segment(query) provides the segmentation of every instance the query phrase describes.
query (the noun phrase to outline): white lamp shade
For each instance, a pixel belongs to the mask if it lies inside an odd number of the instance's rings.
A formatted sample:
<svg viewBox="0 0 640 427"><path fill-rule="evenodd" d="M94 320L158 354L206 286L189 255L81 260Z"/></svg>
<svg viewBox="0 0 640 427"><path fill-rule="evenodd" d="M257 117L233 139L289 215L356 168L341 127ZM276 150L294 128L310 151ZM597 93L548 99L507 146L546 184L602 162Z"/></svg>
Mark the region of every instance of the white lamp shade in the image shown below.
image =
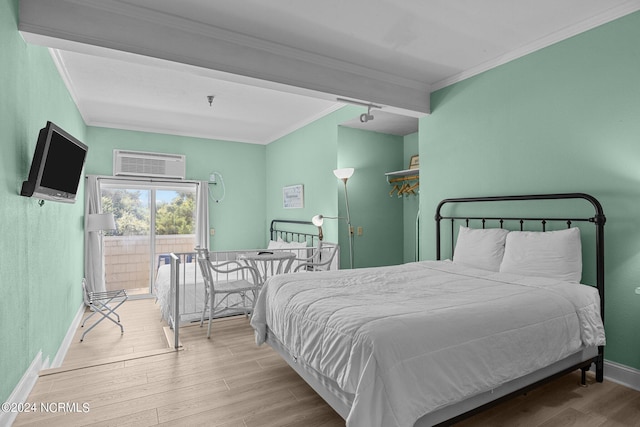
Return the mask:
<svg viewBox="0 0 640 427"><path fill-rule="evenodd" d="M115 230L116 228L115 219L113 213L103 213L101 214L89 214L87 220L87 231L91 232L95 232L103 230Z"/></svg>
<svg viewBox="0 0 640 427"><path fill-rule="evenodd" d="M335 169L333 172L335 176L339 179L346 179L350 178L353 174L354 172L354 168L343 168L339 169Z"/></svg>
<svg viewBox="0 0 640 427"><path fill-rule="evenodd" d="M314 216L311 221L315 226L320 227L323 225L323 215L319 214Z"/></svg>

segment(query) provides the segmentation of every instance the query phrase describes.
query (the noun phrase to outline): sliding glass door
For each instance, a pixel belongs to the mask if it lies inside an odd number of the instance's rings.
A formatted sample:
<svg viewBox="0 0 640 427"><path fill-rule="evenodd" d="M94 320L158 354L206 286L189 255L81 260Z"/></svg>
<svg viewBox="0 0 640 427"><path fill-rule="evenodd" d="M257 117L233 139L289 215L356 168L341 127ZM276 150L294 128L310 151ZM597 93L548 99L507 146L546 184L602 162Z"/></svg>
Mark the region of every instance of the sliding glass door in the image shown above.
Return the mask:
<svg viewBox="0 0 640 427"><path fill-rule="evenodd" d="M192 252L195 245L197 183L180 182L156 182L102 178L100 182L102 211L106 213L110 212L114 214L117 230L105 233L104 248L105 281L107 290L116 289L126 289L130 295L153 295L153 284L157 270L163 264L168 263L170 252Z"/></svg>

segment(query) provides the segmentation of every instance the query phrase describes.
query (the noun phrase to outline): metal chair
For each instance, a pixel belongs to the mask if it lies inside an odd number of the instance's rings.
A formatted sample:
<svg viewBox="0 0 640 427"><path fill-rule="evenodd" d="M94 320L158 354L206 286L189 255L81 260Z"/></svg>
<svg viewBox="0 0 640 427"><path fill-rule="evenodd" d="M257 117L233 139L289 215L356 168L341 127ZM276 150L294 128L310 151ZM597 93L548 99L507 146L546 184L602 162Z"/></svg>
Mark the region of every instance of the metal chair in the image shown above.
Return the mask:
<svg viewBox="0 0 640 427"><path fill-rule="evenodd" d="M200 325L202 328L205 316L208 307L208 325L207 338L211 337L211 322L213 318L228 315L243 314L247 317L253 310L260 284L258 271L253 267L241 264L237 261L229 261L217 264L211 262L208 249L196 247L197 260L205 285L205 305L202 313ZM235 301L231 300L234 295L240 300Z"/></svg>
<svg viewBox="0 0 640 427"><path fill-rule="evenodd" d="M96 314L100 314L102 316L87 329L83 333L81 337L80 342L84 340L85 335L101 322L106 319L110 320L120 328L122 335L125 331L120 321L120 316L115 312L128 298L127 294L125 289L102 292L88 292L86 288L86 280L83 279L82 284L85 302L89 307L91 312L82 322L81 327L84 327L85 323ZM118 303L110 308L109 304L116 302Z"/></svg>
<svg viewBox="0 0 640 427"><path fill-rule="evenodd" d="M295 258L294 263L298 260L298 263L294 269L293 272L306 271L325 271L330 270L332 262L338 251L339 245L331 243L324 243L320 242L319 247L316 249L311 257L304 259Z"/></svg>

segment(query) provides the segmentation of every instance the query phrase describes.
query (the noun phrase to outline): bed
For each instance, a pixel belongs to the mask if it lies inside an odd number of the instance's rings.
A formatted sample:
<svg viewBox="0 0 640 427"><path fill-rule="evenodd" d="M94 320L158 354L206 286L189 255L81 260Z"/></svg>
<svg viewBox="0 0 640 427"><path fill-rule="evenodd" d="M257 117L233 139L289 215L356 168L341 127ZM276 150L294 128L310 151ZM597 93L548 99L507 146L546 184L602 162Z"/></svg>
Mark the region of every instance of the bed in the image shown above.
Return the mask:
<svg viewBox="0 0 640 427"><path fill-rule="evenodd" d="M436 214L436 259L395 266L270 277L262 287L251 321L258 344L269 343L352 427L449 425L490 405L571 370L582 369L583 375L594 364L597 381L603 381L604 311L604 214L598 200L583 193L446 199L439 204ZM581 284L582 270L592 273L595 286ZM574 210L583 210L585 204L596 212L592 215L566 215ZM509 215L495 217L493 206L504 207ZM469 206L477 206L482 215L469 214ZM525 213L512 217L525 204ZM440 260L447 249L451 259ZM450 234L441 231L450 222ZM585 239L593 240L593 245L582 245Z"/></svg>
<svg viewBox="0 0 640 427"><path fill-rule="evenodd" d="M175 264L170 262L159 266L154 282L154 292L160 308L162 318L168 322L171 328L175 330L177 326L196 322L200 322L204 305L204 283L201 272L196 263L196 251L185 253L172 253L177 259ZM321 257L328 251L338 246L328 242L322 242L321 250L318 254L319 238L318 228L308 221L273 219L270 226L270 241L267 248L220 251L212 251L210 255L212 262L219 264L241 258L244 254L264 251L275 252L288 252L296 255L290 266L292 271L299 267L303 267L307 260ZM278 271L266 269L266 264L258 265L261 276L268 277ZM216 281L229 281L238 279L233 274L225 275L218 274ZM326 267L334 270L338 268L339 255L332 258L331 264ZM232 298L230 304L237 302Z"/></svg>

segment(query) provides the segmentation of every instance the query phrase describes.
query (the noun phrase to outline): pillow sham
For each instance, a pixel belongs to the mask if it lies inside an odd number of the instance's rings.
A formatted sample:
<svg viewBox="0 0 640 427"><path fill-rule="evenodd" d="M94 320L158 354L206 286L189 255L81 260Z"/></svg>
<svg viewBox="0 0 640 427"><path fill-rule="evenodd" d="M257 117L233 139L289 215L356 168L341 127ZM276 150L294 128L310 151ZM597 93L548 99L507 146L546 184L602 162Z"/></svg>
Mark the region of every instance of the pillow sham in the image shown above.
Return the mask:
<svg viewBox="0 0 640 427"><path fill-rule="evenodd" d="M580 231L577 227L564 230L541 232L519 231L510 232L506 238L505 251L499 271L525 275L552 278L569 282L580 282L582 272L582 261Z"/></svg>
<svg viewBox="0 0 640 427"><path fill-rule="evenodd" d="M306 248L308 243L304 242L297 242L295 241L289 242L279 239L277 243L280 245L280 248L287 249L295 249Z"/></svg>
<svg viewBox="0 0 640 427"><path fill-rule="evenodd" d="M454 263L491 271L499 271L503 256L505 247L505 239L510 231L500 228L480 229L476 229L460 226L456 243L453 259Z"/></svg>
<svg viewBox="0 0 640 427"><path fill-rule="evenodd" d="M280 241L276 241L270 240L268 245L267 248L268 249L281 249L282 247L282 246Z"/></svg>

